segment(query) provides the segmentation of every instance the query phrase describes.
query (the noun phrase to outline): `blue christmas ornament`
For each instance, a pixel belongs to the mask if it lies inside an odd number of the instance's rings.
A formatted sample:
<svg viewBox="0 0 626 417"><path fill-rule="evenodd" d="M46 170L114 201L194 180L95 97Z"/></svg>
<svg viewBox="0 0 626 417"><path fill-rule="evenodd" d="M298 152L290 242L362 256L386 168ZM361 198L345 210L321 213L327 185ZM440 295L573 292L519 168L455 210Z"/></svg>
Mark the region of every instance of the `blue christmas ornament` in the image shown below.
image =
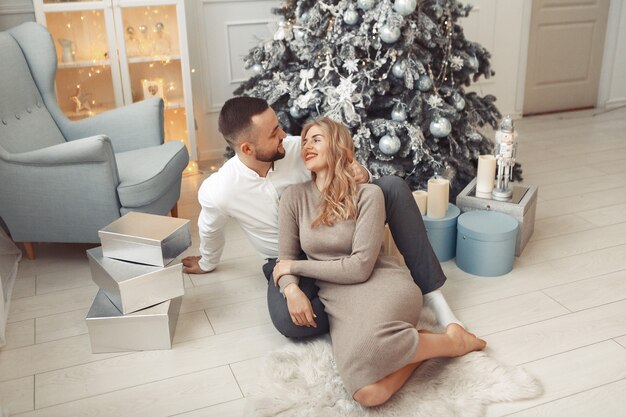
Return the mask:
<svg viewBox="0 0 626 417"><path fill-rule="evenodd" d="M429 76L425 75L421 75L418 80L418 89L423 92L429 91L432 87L433 83Z"/></svg>
<svg viewBox="0 0 626 417"><path fill-rule="evenodd" d="M407 115L405 110L404 110L403 106L395 106L392 111L391 114L391 119L395 121L400 121L398 122L404 121L407 119Z"/></svg>
<svg viewBox="0 0 626 417"><path fill-rule="evenodd" d="M393 8L397 13L403 16L407 16L414 12L416 9L417 4L417 0L395 0Z"/></svg>
<svg viewBox="0 0 626 417"><path fill-rule="evenodd" d="M403 78L405 73L406 64L405 61L397 61L392 67L392 73L395 77L399 78Z"/></svg>
<svg viewBox="0 0 626 417"><path fill-rule="evenodd" d="M346 10L343 17L344 22L349 25L353 25L357 23L358 21L359 15L357 11L351 8L347 10Z"/></svg>
<svg viewBox="0 0 626 417"><path fill-rule="evenodd" d="M464 99L460 94L456 93L455 93L453 97L453 103L456 110L461 111L465 108L466 103Z"/></svg>
<svg viewBox="0 0 626 417"><path fill-rule="evenodd" d="M379 34L382 41L386 43L393 43L397 41L400 37L401 33L400 28L396 27L391 27L386 24L380 28Z"/></svg>
<svg viewBox="0 0 626 417"><path fill-rule="evenodd" d="M357 0L357 6L363 10L367 11L373 8L376 2L375 0Z"/></svg>
<svg viewBox="0 0 626 417"><path fill-rule="evenodd" d="M397 136L393 135L384 135L379 142L379 148L381 152L389 156L394 155L400 150L401 145L401 141Z"/></svg>
<svg viewBox="0 0 626 417"><path fill-rule="evenodd" d="M430 133L437 138L441 138L447 136L451 131L452 127L450 122L446 117L436 116L431 122L429 126Z"/></svg>
<svg viewBox="0 0 626 417"><path fill-rule="evenodd" d="M289 111L291 116L294 118L298 119L304 116L305 114L306 113L297 106L295 105L293 106L291 106Z"/></svg>
<svg viewBox="0 0 626 417"><path fill-rule="evenodd" d="M262 65L257 63L258 64L254 64L251 69L255 74L259 75L263 73L263 67Z"/></svg>

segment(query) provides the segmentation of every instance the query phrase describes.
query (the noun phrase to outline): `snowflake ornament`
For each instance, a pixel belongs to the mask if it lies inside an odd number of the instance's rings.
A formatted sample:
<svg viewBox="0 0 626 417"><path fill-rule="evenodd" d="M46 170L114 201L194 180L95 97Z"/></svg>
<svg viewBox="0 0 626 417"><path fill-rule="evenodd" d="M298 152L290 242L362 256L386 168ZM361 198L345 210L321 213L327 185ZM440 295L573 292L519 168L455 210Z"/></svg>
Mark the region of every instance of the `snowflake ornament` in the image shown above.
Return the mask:
<svg viewBox="0 0 626 417"><path fill-rule="evenodd" d="M358 60L354 59L349 59L345 60L342 66L349 74L352 74L358 72Z"/></svg>
<svg viewBox="0 0 626 417"><path fill-rule="evenodd" d="M453 70L458 71L462 69L463 65L464 65L463 60L460 56L455 55L450 58L450 65Z"/></svg>
<svg viewBox="0 0 626 417"><path fill-rule="evenodd" d="M444 101L443 100L440 96L436 95L431 95L427 100L427 102L431 109L434 109L439 108L443 105Z"/></svg>

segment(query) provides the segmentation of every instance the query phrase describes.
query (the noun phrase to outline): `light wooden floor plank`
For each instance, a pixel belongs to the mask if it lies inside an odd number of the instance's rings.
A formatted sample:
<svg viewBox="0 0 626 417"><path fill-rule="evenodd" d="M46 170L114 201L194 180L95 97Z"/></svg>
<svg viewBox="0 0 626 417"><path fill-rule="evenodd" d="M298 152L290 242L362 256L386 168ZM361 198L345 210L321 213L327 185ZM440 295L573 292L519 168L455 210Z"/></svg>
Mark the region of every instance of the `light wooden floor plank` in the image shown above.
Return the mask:
<svg viewBox="0 0 626 417"><path fill-rule="evenodd" d="M517 413L511 415L511 417L550 417L557 416L580 417L596 416L609 417L623 417L626 409L626 397L623 392L626 392L626 379L605 385L568 397L557 400L550 403Z"/></svg>
<svg viewBox="0 0 626 417"><path fill-rule="evenodd" d="M525 364L523 368L540 381L544 392L540 397L534 399L509 403L492 404L488 409L487 417L503 416L525 409L531 409L536 406L576 394L598 386L620 380L626 377L626 351L614 342L609 340L552 356ZM567 414L554 414L555 417L560 416L570 416ZM589 413L589 416L602 414Z"/></svg>
<svg viewBox="0 0 626 417"><path fill-rule="evenodd" d="M10 415L32 410L34 409L34 376L29 376L0 382L0 410L3 410Z"/></svg>
<svg viewBox="0 0 626 417"><path fill-rule="evenodd" d="M471 307L455 310L456 315L466 327L476 334L482 336L497 332L514 328L566 314L571 312L541 292L533 292L499 300Z"/></svg>
<svg viewBox="0 0 626 417"><path fill-rule="evenodd" d="M271 322L267 305L267 300L265 296L261 298L255 299L238 303L215 307L206 309L206 312L215 331L218 334L251 327L258 325L263 325Z"/></svg>
<svg viewBox="0 0 626 417"><path fill-rule="evenodd" d="M22 321L10 323L6 324L6 331L5 335L6 345L0 348L0 352L16 348L32 345L35 343L35 320L31 319Z"/></svg>
<svg viewBox="0 0 626 417"><path fill-rule="evenodd" d="M490 335L485 337L489 345L489 353L508 364L521 364L607 340L619 336L626 334L626 301L618 302L586 310L501 332Z"/></svg>
<svg viewBox="0 0 626 417"><path fill-rule="evenodd" d="M228 366L224 366L210 369L128 388L129 389L112 392L37 410L23 414L24 417L92 417L99 416L103 417L118 416L149 417L165 417L181 411L196 409L225 401L241 398L241 393Z"/></svg>
<svg viewBox="0 0 626 417"><path fill-rule="evenodd" d="M208 369L259 356L285 343L284 337L278 334L271 325L266 325L220 335L211 336L178 344L171 350L137 352L78 366L37 374L35 382L36 408L45 407L148 383L189 373L200 370Z"/></svg>
<svg viewBox="0 0 626 417"><path fill-rule="evenodd" d="M172 417L240 417L244 416L244 411L246 402L245 398L227 402L209 407L196 410L176 415Z"/></svg>
<svg viewBox="0 0 626 417"><path fill-rule="evenodd" d="M599 276L568 284L557 286L543 290L544 292L562 305L573 311L577 311L602 305L622 300L626 300L626 269L615 273Z"/></svg>

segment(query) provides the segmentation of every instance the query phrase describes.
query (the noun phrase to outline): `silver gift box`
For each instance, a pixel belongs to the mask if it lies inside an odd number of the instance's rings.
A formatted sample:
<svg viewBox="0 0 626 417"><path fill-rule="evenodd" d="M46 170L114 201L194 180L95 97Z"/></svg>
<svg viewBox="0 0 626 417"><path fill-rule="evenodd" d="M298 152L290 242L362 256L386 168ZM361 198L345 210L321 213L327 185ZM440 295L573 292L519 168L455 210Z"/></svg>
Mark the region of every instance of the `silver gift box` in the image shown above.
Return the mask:
<svg viewBox="0 0 626 417"><path fill-rule="evenodd" d="M92 353L97 353L171 349L175 329L182 300L182 296L130 314L124 315L116 308L101 289L97 294L86 318L86 322L91 343Z"/></svg>
<svg viewBox="0 0 626 417"><path fill-rule="evenodd" d="M163 267L168 264L191 245L191 238L189 226L189 220L136 212L130 212L113 222L98 232L101 242L104 256L116 259Z"/></svg>
<svg viewBox="0 0 626 417"><path fill-rule="evenodd" d="M456 198L456 206L463 212L474 210L491 210L507 214L515 218L518 222L519 226L516 244L515 256L520 256L525 246L533 233L535 220L538 188L535 186L511 184L512 193L512 197L510 201L499 201L491 199L480 198L475 195L476 183L475 177L459 194Z"/></svg>
<svg viewBox="0 0 626 417"><path fill-rule="evenodd" d="M105 257L100 246L87 251L93 280L108 297L122 314L128 314L179 296L184 295L184 287L181 262L178 258L165 267L158 267L122 261Z"/></svg>

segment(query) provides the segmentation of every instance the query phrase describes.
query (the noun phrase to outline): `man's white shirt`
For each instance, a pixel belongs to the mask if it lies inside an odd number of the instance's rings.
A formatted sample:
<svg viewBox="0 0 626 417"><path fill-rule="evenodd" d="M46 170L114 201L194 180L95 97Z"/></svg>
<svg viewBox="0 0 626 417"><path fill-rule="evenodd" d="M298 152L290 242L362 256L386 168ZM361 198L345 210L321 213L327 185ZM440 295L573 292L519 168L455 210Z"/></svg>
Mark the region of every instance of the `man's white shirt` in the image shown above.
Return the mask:
<svg viewBox="0 0 626 417"><path fill-rule="evenodd" d="M220 169L205 180L199 189L198 198L202 208L198 221L200 237L200 253L202 257L198 265L205 271L210 271L216 268L222 254L225 241L225 226L230 217L237 220L253 246L264 258L278 258L278 205L280 196L288 186L311 180L311 173L305 166L300 156L301 142L300 137L287 137L282 142L285 152L285 157L275 162L266 177L262 177L245 165L236 155L226 162Z"/></svg>

